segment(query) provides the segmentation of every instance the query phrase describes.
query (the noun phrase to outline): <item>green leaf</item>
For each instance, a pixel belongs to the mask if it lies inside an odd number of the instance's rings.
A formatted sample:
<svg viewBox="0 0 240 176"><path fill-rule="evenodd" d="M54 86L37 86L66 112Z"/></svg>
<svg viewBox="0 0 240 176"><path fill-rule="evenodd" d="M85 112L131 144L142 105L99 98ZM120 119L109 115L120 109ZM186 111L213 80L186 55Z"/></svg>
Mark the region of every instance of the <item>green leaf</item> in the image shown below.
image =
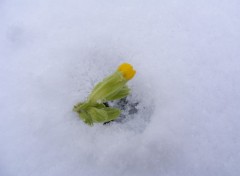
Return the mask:
<svg viewBox="0 0 240 176"><path fill-rule="evenodd" d="M118 116L122 113L121 112L119 109L115 108L114 108L107 107L103 109L107 112L108 116L108 117L107 121L104 122L107 122L113 120L114 120L118 117L120 117Z"/></svg>
<svg viewBox="0 0 240 176"><path fill-rule="evenodd" d="M93 106L91 104L87 102L85 102L81 103L83 102L79 103L78 104L74 106L73 111L78 112L80 112L87 109L89 106Z"/></svg>
<svg viewBox="0 0 240 176"><path fill-rule="evenodd" d="M93 125L93 121L91 117L92 116L89 116L87 112L83 111L79 112L78 113L80 118L87 124L91 126Z"/></svg>
<svg viewBox="0 0 240 176"><path fill-rule="evenodd" d="M88 112L91 117L94 123L95 122L100 122L98 123L104 122L108 120L108 113L103 109L98 109L94 107L90 107L92 108L89 108Z"/></svg>
<svg viewBox="0 0 240 176"><path fill-rule="evenodd" d="M102 104L98 103L93 106L96 107L98 109L102 109L106 107L105 105L101 103Z"/></svg>
<svg viewBox="0 0 240 176"><path fill-rule="evenodd" d="M93 121L94 122L102 123L110 121L115 119L120 115L121 111L119 109L115 108L106 107L102 109L98 109L93 107L91 108L89 108L88 113L91 117L91 118Z"/></svg>

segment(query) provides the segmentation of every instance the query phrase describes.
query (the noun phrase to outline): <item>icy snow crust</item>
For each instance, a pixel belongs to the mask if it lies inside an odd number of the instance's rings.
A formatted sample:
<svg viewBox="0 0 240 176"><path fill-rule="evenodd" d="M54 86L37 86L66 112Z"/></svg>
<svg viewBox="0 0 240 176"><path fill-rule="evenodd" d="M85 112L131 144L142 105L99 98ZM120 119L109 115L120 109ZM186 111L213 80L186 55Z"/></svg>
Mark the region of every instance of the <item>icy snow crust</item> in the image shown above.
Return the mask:
<svg viewBox="0 0 240 176"><path fill-rule="evenodd" d="M0 144L0 176L63 176L67 175L76 176L82 175L101 176L150 176L179 176L196 175L237 176L240 172L240 108L240 32L240 0L179 1L169 0L100 1L96 0L83 1L75 0L61 1L53 0L33 1L23 0L19 1L3 0L0 4ZM95 84L114 71L124 61L131 63L137 71L136 77L128 83L133 92L128 100L139 103L137 107L139 111L122 123L116 122L106 125L98 124L93 127L86 126L72 110L74 104L85 99Z"/></svg>

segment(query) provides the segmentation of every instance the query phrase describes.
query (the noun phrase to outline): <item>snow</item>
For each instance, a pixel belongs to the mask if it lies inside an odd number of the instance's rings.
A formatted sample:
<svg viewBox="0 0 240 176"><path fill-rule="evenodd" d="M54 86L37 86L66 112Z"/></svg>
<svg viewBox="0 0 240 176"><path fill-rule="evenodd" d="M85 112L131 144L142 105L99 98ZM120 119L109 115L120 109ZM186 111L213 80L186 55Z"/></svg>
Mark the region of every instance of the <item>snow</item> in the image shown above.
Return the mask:
<svg viewBox="0 0 240 176"><path fill-rule="evenodd" d="M21 176L32 175L36 176L95 175L103 176L119 175L124 176L135 175L139 176L154 175L174 176L199 175L237 176L240 172L240 109L240 49L240 12L240 0L211 0L207 1L173 0L134 0L130 1L90 0L86 1L80 0L44 0L40 1L20 0L1 0L0 5L0 152L0 176ZM132 96L128 99L133 102L139 101L139 112L124 123L115 123L105 126L101 124L90 127L85 125L72 110L74 104L83 101L96 83L114 71L121 62L130 62L137 71L137 76L128 83L132 89Z"/></svg>

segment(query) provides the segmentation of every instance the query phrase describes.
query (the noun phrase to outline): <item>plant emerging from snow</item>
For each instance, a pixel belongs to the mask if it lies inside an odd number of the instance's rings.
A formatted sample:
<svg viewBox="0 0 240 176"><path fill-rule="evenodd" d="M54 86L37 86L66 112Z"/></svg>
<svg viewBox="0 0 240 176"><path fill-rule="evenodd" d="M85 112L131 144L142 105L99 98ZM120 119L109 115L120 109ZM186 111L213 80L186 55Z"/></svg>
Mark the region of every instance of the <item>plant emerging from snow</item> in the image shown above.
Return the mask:
<svg viewBox="0 0 240 176"><path fill-rule="evenodd" d="M121 111L120 109L111 107L107 107L104 103L115 100L123 98L129 95L130 91L130 90L126 84L129 80L133 78L136 72L131 65L127 63L122 63L118 68L113 74L107 77L102 81L97 84L92 91L85 102L81 102L76 105L75 105L73 110L78 113L80 118L87 124L92 126L94 122L95 123L102 123L110 121L115 119L120 115Z"/></svg>

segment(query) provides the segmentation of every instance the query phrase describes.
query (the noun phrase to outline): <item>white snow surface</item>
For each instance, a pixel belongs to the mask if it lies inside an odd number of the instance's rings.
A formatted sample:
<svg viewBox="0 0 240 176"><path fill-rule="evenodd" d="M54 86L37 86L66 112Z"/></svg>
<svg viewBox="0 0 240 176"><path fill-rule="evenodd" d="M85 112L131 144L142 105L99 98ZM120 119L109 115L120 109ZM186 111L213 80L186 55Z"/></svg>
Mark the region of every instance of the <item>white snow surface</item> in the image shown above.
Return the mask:
<svg viewBox="0 0 240 176"><path fill-rule="evenodd" d="M128 176L238 176L240 172L240 10L240 0L158 0L46 0L0 0L0 176L9 176ZM128 83L133 90L129 100L138 103L138 113L124 123L98 124L92 127L85 125L72 110L74 104L85 99L95 84L106 76L113 73L121 62L130 62L137 71L136 77Z"/></svg>

